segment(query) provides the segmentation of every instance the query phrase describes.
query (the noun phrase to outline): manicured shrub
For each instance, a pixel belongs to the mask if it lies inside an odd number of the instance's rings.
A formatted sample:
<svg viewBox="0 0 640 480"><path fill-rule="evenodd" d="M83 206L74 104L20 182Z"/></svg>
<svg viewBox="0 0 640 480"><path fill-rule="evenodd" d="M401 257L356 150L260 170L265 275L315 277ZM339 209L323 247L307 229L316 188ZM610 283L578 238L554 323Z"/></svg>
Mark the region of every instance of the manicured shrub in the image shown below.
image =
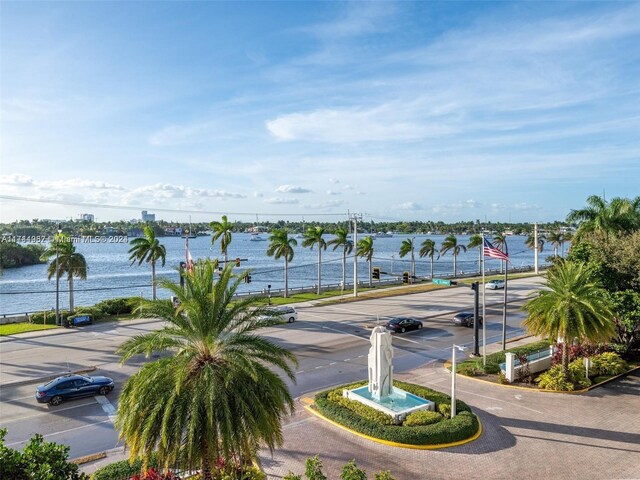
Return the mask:
<svg viewBox="0 0 640 480"><path fill-rule="evenodd" d="M149 468L143 473L137 474L132 477L131 480L176 480L179 478L171 472L162 473L154 468Z"/></svg>
<svg viewBox="0 0 640 480"><path fill-rule="evenodd" d="M478 376L483 374L484 370L479 368L472 364L461 365L455 369L458 374L473 377Z"/></svg>
<svg viewBox="0 0 640 480"><path fill-rule="evenodd" d="M488 362L484 367L484 372L487 374L499 374L501 371L500 367L498 363ZM482 364L482 360L476 363Z"/></svg>
<svg viewBox="0 0 640 480"><path fill-rule="evenodd" d="M305 475L308 480L327 480L327 478L322 471L323 465L318 455L315 456L306 460L305 467Z"/></svg>
<svg viewBox="0 0 640 480"><path fill-rule="evenodd" d="M471 413L468 406L462 402L457 401L456 405L459 413L454 419L447 419L431 425L408 427L393 425L384 425L361 416L338 403L330 401L328 397L329 391L325 391L316 395L316 408L326 417L351 429L368 436L399 443L418 445L432 445L455 442L466 439L472 436L478 431L479 425L477 417ZM412 393L435 402L438 409L441 404L450 404L450 398L445 394L417 385L396 381L394 385Z"/></svg>
<svg viewBox="0 0 640 480"><path fill-rule="evenodd" d="M426 410L420 410L412 413L408 415L402 425L408 427L430 425L442 421L444 418L440 413Z"/></svg>
<svg viewBox="0 0 640 480"><path fill-rule="evenodd" d="M107 465L97 470L91 475L91 480L111 480L115 479L128 478L141 473L142 469L142 462L140 459L136 459L131 463L127 460L118 461ZM158 467L157 460L154 455L150 460L147 466L149 468L153 467L154 468Z"/></svg>
<svg viewBox="0 0 640 480"><path fill-rule="evenodd" d="M357 401L349 399L343 396L343 389L341 388L329 392L328 397L330 401L340 405L367 419L374 421L383 425L392 425L394 422L391 416Z"/></svg>
<svg viewBox="0 0 640 480"><path fill-rule="evenodd" d="M593 378L593 384L598 384L610 379L611 378L614 376L610 375L603 375L601 376L597 376Z"/></svg>
<svg viewBox="0 0 640 480"><path fill-rule="evenodd" d="M36 324L45 324L45 316L46 318L46 324L53 325L55 324L55 312L49 311L43 311L39 312L35 312L29 315L29 322ZM70 315L70 312L66 310L60 310L59 313L62 322L64 323Z"/></svg>
<svg viewBox="0 0 640 480"><path fill-rule="evenodd" d="M296 475L290 471L283 477L283 480L302 480L302 476L298 475Z"/></svg>
<svg viewBox="0 0 640 480"><path fill-rule="evenodd" d="M617 353L611 352L605 352L591 357L591 366L589 370L590 374L595 376L606 375L618 375L627 371L628 367L626 363Z"/></svg>
<svg viewBox="0 0 640 480"><path fill-rule="evenodd" d="M388 471L382 471L376 474L375 475L374 480L395 480L390 471L386 470Z"/></svg>
<svg viewBox="0 0 640 480"><path fill-rule="evenodd" d="M541 374L536 380L541 388L546 390L569 391L586 388L591 385L591 381L586 377L586 373L581 359L577 359L569 364L568 377L569 378L565 379L561 365L556 365L547 371Z"/></svg>
<svg viewBox="0 0 640 480"><path fill-rule="evenodd" d="M135 301L139 301L139 297L120 297L116 298L104 300L96 304L95 307L101 309L105 314L110 315L115 315L128 314L132 312L132 298L138 299Z"/></svg>
<svg viewBox="0 0 640 480"><path fill-rule="evenodd" d="M75 315L90 315L93 320L99 320L107 316L101 309L94 306L95 307L77 307L75 310Z"/></svg>
<svg viewBox="0 0 640 480"><path fill-rule="evenodd" d="M437 406L437 407L440 414L445 418L450 418L451 416L451 405L447 403L442 403Z"/></svg>
<svg viewBox="0 0 640 480"><path fill-rule="evenodd" d="M503 385L508 384L510 383L506 376L506 374L501 371L498 374L498 383Z"/></svg>
<svg viewBox="0 0 640 480"><path fill-rule="evenodd" d="M361 469L356 466L355 460L351 460L343 466L340 477L341 480L367 480L367 476L365 472Z"/></svg>

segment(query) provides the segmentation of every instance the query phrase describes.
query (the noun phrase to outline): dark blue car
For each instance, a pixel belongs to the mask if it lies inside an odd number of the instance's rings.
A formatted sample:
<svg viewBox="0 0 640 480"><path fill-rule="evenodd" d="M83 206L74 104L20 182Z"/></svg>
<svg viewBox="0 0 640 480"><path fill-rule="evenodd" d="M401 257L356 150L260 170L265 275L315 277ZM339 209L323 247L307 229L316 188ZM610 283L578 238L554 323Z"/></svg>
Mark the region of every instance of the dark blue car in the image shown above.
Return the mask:
<svg viewBox="0 0 640 480"><path fill-rule="evenodd" d="M58 405L65 400L96 395L105 395L114 389L114 381L108 377L100 376L66 375L57 378L46 384L38 386L36 390L36 400L40 403L48 403L51 405Z"/></svg>

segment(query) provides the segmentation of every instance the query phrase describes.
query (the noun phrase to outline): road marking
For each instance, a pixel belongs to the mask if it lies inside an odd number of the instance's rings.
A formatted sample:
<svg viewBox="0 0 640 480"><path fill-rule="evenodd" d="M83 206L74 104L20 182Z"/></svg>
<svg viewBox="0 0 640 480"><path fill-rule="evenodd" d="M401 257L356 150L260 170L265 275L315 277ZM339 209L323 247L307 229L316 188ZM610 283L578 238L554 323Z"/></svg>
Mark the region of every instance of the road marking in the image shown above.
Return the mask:
<svg viewBox="0 0 640 480"><path fill-rule="evenodd" d="M502 410L503 410L502 407L486 407L485 410L488 411L492 411L497 410L495 411Z"/></svg>
<svg viewBox="0 0 640 480"><path fill-rule="evenodd" d="M102 408L108 416L110 421L112 422L115 420L116 412L115 408L105 396L98 395L93 398L102 406Z"/></svg>
<svg viewBox="0 0 640 480"><path fill-rule="evenodd" d="M331 362L329 365L329 366L334 365L338 362Z"/></svg>
<svg viewBox="0 0 640 480"><path fill-rule="evenodd" d="M331 330L339 333L345 335L349 335L369 343L371 341L367 338L364 338L358 335L343 331L344 330L335 329L330 327L324 326L321 327L324 329Z"/></svg>
<svg viewBox="0 0 640 480"><path fill-rule="evenodd" d="M282 430L290 429L289 428L301 425L302 424L307 423L316 419L316 417L310 417L305 419L290 423L283 426Z"/></svg>
<svg viewBox="0 0 640 480"><path fill-rule="evenodd" d="M301 374L305 372L304 370L301 370L294 373L298 374Z"/></svg>
<svg viewBox="0 0 640 480"><path fill-rule="evenodd" d="M514 395L514 397L518 400L522 400L522 395L516 394L518 395Z"/></svg>
<svg viewBox="0 0 640 480"><path fill-rule="evenodd" d="M112 422L108 419L88 424L82 426L69 429L42 435L45 438L57 435L63 434L98 425L105 423ZM26 440L4 444L8 447L25 443L29 441L27 438Z"/></svg>
<svg viewBox="0 0 640 480"><path fill-rule="evenodd" d="M471 395L479 396L479 397L499 402L506 403L510 404L510 402L505 400L503 400L496 398L483 395L477 393L464 390L457 389L458 391ZM544 413L540 411L521 405L518 405L517 408L519 408L526 409L539 414L544 415Z"/></svg>
<svg viewBox="0 0 640 480"><path fill-rule="evenodd" d="M50 412L46 410L42 410L40 413L29 415L23 415L18 418L7 420L3 420L3 423L7 423L14 422L36 417L43 415L50 415L52 412L55 413L82 407L96 404L93 402L89 402L91 403L86 403L70 406L64 408L56 409Z"/></svg>
<svg viewBox="0 0 640 480"><path fill-rule="evenodd" d="M34 395L29 395L29 396L14 398L5 400L1 400L0 403L6 403L15 402L21 400L34 398L36 396Z"/></svg>
<svg viewBox="0 0 640 480"><path fill-rule="evenodd" d="M347 359L342 360L345 362L351 361L351 358L349 358Z"/></svg>

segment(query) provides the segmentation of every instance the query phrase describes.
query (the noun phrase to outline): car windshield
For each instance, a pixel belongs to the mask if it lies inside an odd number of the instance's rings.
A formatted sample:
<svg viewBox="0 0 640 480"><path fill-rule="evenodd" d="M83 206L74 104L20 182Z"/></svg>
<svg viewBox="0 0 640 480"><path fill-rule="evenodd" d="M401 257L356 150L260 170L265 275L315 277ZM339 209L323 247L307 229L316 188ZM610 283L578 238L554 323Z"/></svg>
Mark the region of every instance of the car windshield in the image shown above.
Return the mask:
<svg viewBox="0 0 640 480"><path fill-rule="evenodd" d="M400 318L395 318L393 319L388 323L393 324L398 324L404 319Z"/></svg>

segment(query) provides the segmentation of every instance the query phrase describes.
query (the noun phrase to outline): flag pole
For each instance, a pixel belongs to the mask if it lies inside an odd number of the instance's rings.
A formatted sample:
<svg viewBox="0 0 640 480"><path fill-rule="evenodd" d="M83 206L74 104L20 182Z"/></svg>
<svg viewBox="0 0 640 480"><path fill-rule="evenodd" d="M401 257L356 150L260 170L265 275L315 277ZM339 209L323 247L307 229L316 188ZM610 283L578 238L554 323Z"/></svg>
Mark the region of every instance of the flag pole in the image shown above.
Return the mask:
<svg viewBox="0 0 640 480"><path fill-rule="evenodd" d="M484 231L482 234L483 255L482 256L482 316L483 320L482 325L482 334L483 340L482 344L483 346L482 350L483 358L483 366L486 366L486 320L485 288L485 268L486 260L484 254L484 240L485 242Z"/></svg>
<svg viewBox="0 0 640 480"><path fill-rule="evenodd" d="M502 351L506 350L506 327L507 305L507 295L508 287L507 283L508 279L508 267L509 259L504 260L504 294L503 309L502 328ZM504 252L508 257L508 247L506 237L504 240Z"/></svg>

